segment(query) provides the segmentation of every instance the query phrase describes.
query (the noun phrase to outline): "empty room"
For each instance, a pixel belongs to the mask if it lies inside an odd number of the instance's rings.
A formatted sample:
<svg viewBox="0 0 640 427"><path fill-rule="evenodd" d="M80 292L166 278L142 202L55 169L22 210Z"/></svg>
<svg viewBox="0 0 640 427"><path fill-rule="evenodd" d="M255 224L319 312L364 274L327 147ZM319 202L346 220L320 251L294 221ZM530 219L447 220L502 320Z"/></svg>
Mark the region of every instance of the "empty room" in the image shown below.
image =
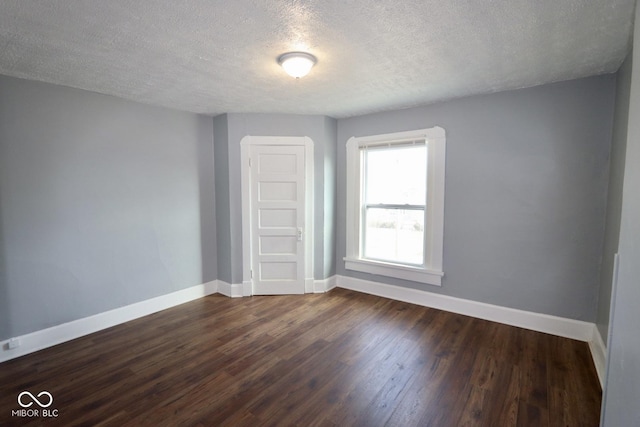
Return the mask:
<svg viewBox="0 0 640 427"><path fill-rule="evenodd" d="M0 425L15 426L290 426L640 426L640 195L640 43L635 0L349 1L285 0L189 1L0 1Z"/></svg>

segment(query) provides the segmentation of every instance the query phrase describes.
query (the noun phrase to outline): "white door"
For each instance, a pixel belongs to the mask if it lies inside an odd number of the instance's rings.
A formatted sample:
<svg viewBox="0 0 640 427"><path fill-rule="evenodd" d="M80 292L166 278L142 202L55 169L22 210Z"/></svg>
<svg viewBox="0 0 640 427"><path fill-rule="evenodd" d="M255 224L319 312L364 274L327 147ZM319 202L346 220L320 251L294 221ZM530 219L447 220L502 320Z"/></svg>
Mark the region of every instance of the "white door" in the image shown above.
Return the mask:
<svg viewBox="0 0 640 427"><path fill-rule="evenodd" d="M253 294L259 295L274 294L303 294L305 290L304 279L305 243L305 146L287 146L253 145L250 152L251 186L250 194L251 214L251 269L253 285Z"/></svg>

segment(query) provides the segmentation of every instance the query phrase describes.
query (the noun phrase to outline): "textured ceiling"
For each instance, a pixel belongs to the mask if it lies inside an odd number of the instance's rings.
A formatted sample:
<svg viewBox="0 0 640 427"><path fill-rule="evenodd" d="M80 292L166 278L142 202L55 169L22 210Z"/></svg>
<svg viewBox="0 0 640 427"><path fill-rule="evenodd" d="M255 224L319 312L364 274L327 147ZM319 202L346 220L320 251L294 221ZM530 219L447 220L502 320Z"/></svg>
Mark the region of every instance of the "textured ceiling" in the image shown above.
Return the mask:
<svg viewBox="0 0 640 427"><path fill-rule="evenodd" d="M213 115L226 112L259 112L321 114L339 118L430 103L468 95L525 87L617 71L630 46L634 0L374 0L142 0L50 0L1 0L0 5L0 74L66 85L147 103ZM296 49L316 54L318 63L307 77L296 81L285 74L275 61L280 54Z"/></svg>

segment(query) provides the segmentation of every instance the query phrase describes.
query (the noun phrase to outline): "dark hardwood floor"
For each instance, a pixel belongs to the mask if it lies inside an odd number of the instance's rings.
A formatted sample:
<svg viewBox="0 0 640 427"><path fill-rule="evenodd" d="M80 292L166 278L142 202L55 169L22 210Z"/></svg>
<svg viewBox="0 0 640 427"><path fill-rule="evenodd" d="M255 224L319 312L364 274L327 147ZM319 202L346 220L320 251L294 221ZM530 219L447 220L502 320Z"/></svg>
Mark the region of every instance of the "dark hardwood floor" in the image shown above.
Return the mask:
<svg viewBox="0 0 640 427"><path fill-rule="evenodd" d="M598 425L601 394L587 344L580 342L336 288L327 294L241 298L235 299L213 295L26 356L0 364L0 425L211 426L248 426L271 425L330 426L594 426ZM12 416L12 411L18 410L17 395L23 391L48 391L54 399L49 411L57 410L57 417L33 418Z"/></svg>

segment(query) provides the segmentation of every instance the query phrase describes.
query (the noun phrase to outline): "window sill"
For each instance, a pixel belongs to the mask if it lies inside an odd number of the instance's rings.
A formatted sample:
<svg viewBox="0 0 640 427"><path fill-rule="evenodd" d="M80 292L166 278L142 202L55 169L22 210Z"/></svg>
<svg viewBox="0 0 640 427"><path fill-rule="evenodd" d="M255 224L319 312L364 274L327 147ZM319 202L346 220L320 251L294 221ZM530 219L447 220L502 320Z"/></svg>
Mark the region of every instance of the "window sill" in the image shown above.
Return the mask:
<svg viewBox="0 0 640 427"><path fill-rule="evenodd" d="M442 271L429 270L416 267L411 267L390 263L350 258L344 258L346 269L356 271L396 278L438 286L441 286L441 280L444 275Z"/></svg>

